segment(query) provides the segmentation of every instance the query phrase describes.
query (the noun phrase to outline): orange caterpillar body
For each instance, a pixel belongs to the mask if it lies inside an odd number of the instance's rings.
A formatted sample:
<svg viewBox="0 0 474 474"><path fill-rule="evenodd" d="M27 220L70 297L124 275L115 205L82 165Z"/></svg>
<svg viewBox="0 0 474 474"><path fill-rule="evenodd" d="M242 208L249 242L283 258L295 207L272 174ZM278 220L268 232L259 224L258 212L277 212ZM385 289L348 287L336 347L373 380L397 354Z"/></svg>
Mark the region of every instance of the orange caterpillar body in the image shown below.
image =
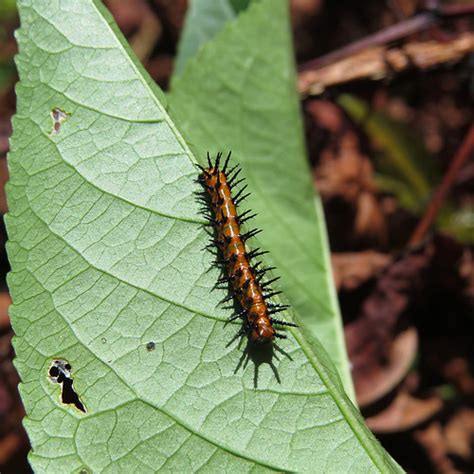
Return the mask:
<svg viewBox="0 0 474 474"><path fill-rule="evenodd" d="M251 341L255 343L269 343L275 338L287 338L275 330L274 324L292 326L296 326L295 324L275 319L270 316L287 308L287 306L269 302L268 299L281 292L269 292L264 289L279 278L262 283L262 278L265 272L274 268L259 268L261 261L251 266L251 261L258 256L268 252L262 252L258 249L248 252L246 248L246 241L261 231L254 230L241 234L241 224L255 216L248 211L239 216L237 212L238 204L249 195L243 195L246 185L233 196L232 191L243 179L236 181L241 169L235 166L227 172L228 163L231 153L227 156L224 166L220 170L219 165L222 154L218 153L214 165L207 154L209 167L205 168L201 167L202 172L199 179L205 189L205 198L212 214L209 219L214 229L215 238L214 242L218 248L223 268L224 276L220 281L229 283L231 294L238 302L241 308L240 312L229 319L234 320L240 317L244 322L242 329L239 334L247 333Z"/></svg>

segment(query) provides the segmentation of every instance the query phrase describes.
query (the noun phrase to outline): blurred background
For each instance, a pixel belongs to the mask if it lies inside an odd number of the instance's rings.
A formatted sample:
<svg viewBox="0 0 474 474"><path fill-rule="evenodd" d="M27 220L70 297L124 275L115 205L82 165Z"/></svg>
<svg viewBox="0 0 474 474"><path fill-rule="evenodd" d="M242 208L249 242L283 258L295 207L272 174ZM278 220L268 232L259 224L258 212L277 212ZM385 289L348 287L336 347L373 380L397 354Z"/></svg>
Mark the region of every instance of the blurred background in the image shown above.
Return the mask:
<svg viewBox="0 0 474 474"><path fill-rule="evenodd" d="M290 0L300 93L312 176L324 202L335 275L358 402L369 427L405 470L416 473L474 472L474 380L473 376L474 292L474 132L473 121L474 73L474 1L400 0ZM178 42L189 2L185 0L107 0L106 4L129 42L155 81L166 91L173 70ZM8 267L4 246L6 238L2 220L0 236L0 473L31 472L26 457L30 445L21 424L23 410L17 391L18 378L12 364L11 331L7 311L9 300L5 280ZM8 180L6 161L11 130L10 120L15 111L14 85L17 78L13 57L17 49L13 34L19 23L14 0L0 0L0 214L8 211L2 186Z"/></svg>

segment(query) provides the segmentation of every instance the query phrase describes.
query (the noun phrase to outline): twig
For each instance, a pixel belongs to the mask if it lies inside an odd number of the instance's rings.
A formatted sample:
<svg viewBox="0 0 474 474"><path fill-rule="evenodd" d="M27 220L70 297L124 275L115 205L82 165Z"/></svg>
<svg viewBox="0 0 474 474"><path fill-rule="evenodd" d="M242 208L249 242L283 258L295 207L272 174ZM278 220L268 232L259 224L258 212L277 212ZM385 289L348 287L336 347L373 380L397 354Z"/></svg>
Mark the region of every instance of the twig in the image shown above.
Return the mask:
<svg viewBox="0 0 474 474"><path fill-rule="evenodd" d="M319 68L323 66L339 60L370 47L383 45L403 38L426 29L436 24L440 18L465 15L474 14L474 4L464 4L441 5L436 5L432 10L421 13L374 33L332 52L302 64L299 67L299 71L304 71Z"/></svg>
<svg viewBox="0 0 474 474"><path fill-rule="evenodd" d="M421 243L429 229L432 225L451 187L459 171L474 149L474 123L470 128L449 167L440 185L436 191L424 215L418 224L409 241L408 247L413 247Z"/></svg>
<svg viewBox="0 0 474 474"><path fill-rule="evenodd" d="M474 33L467 32L447 41L434 41L412 42L398 48L386 48L382 46L372 47L329 65L313 70L300 72L298 80L299 91L303 95L311 94L315 95L323 92L325 88L355 80L368 78L373 79L382 79L396 72L400 72L412 66L422 69L445 63L452 63L459 60L465 55L474 51Z"/></svg>
<svg viewBox="0 0 474 474"><path fill-rule="evenodd" d="M381 30L380 31L353 42L346 46L315 59L302 64L298 67L300 71L304 71L318 68L341 59L372 46L379 46L405 37L425 29L433 25L437 19L433 13L421 13L413 17Z"/></svg>
<svg viewBox="0 0 474 474"><path fill-rule="evenodd" d="M474 14L474 4L470 3L463 4L462 3L458 4L448 4L439 6L438 14L442 16L460 16L465 15Z"/></svg>

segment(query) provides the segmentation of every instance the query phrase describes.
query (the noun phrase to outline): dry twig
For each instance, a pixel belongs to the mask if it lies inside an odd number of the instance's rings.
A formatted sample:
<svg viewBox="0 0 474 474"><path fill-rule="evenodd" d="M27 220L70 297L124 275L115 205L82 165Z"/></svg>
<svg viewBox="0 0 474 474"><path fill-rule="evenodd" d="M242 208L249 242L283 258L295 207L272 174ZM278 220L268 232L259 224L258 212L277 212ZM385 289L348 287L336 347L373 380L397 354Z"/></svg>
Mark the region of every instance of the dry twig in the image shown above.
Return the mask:
<svg viewBox="0 0 474 474"><path fill-rule="evenodd" d="M409 241L408 247L414 247L422 242L435 219L458 173L463 165L471 155L474 149L474 125L471 126L460 147L454 157L449 168L434 195L424 215L416 228Z"/></svg>
<svg viewBox="0 0 474 474"><path fill-rule="evenodd" d="M336 62L313 70L305 70L299 73L299 90L302 95L313 95L320 94L327 87L359 79L380 79L414 66L420 69L426 69L439 64L458 62L464 55L474 51L474 33L467 32L449 41L434 41L412 42L397 48L388 48L384 46L373 46Z"/></svg>

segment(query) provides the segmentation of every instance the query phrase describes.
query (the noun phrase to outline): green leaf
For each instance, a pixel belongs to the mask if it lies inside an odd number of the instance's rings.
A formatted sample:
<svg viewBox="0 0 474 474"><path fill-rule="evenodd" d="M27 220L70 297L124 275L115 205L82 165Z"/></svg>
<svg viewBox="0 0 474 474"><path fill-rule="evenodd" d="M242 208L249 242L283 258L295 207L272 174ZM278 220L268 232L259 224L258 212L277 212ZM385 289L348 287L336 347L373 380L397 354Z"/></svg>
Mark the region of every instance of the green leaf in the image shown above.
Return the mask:
<svg viewBox="0 0 474 474"><path fill-rule="evenodd" d="M474 206L467 204L460 208L455 208L453 204L448 201L443 206L437 219L437 225L442 231L451 235L466 245L474 245Z"/></svg>
<svg viewBox="0 0 474 474"><path fill-rule="evenodd" d="M202 45L214 37L216 33L220 31L225 23L232 20L236 17L236 12L229 0L191 0L189 8L186 17L178 48L178 53L175 62L174 74L181 74L188 60L196 54Z"/></svg>
<svg viewBox="0 0 474 474"><path fill-rule="evenodd" d="M337 100L355 121L359 122L369 136L380 147L380 152L374 155L379 175L377 179L380 186L387 191L395 193L399 198L402 205L414 212L421 212L430 196L432 188L437 178L437 172L433 156L428 153L421 140L406 124L392 119L382 112L370 110L368 104L354 96L343 94Z"/></svg>
<svg viewBox="0 0 474 474"><path fill-rule="evenodd" d="M238 14L248 8L251 0L191 0L189 8L186 17L184 26L178 46L178 51L175 63L174 74L181 74L188 60L194 56L204 44L215 36L223 27L226 23L235 19Z"/></svg>
<svg viewBox="0 0 474 474"><path fill-rule="evenodd" d="M252 1L260 1L258 0L229 0L233 8L236 13L239 13L247 9Z"/></svg>
<svg viewBox="0 0 474 474"><path fill-rule="evenodd" d="M11 180L7 189L10 211L6 219L9 237L8 252L12 267L8 280L13 300L11 319L15 333L16 364L22 380L20 390L27 414L25 425L33 445L30 460L36 472L246 472L250 471L397 472L399 468L373 438L348 398L339 390L338 379L318 342L295 328L281 344L282 352L266 359L264 350L257 348L246 365L236 342L228 344L239 325L224 323L229 313L218 304L226 292L213 289L219 272L211 266L212 255L202 250L208 239L193 193L196 189L193 157L164 109L162 95L134 59L110 16L98 2L90 0L56 3L45 0L19 1L22 28L18 33L18 105L9 158ZM71 364L75 390L87 409L85 414L60 401L60 386L49 381L48 368L58 358ZM255 9L241 25L245 30L261 28L264 10Z"/></svg>
<svg viewBox="0 0 474 474"><path fill-rule="evenodd" d="M299 102L296 90L292 47L289 29L288 13L280 1L271 7L255 5L240 16L238 26L229 25L224 33L208 44L179 77L174 78L169 99L171 113L197 156L203 159L207 151L211 152L232 150L235 162L241 163L252 193L247 205L259 215L254 225L265 230L259 238L263 248L270 251L270 258L282 279L281 288L303 320L306 329L319 338L335 363L348 394L354 397L337 299L332 277L324 217L318 196L314 202L314 189L305 151Z"/></svg>
<svg viewBox="0 0 474 474"><path fill-rule="evenodd" d="M0 19L5 22L15 18L16 14L17 16L16 1L14 0L2 0L2 2L0 2Z"/></svg>

